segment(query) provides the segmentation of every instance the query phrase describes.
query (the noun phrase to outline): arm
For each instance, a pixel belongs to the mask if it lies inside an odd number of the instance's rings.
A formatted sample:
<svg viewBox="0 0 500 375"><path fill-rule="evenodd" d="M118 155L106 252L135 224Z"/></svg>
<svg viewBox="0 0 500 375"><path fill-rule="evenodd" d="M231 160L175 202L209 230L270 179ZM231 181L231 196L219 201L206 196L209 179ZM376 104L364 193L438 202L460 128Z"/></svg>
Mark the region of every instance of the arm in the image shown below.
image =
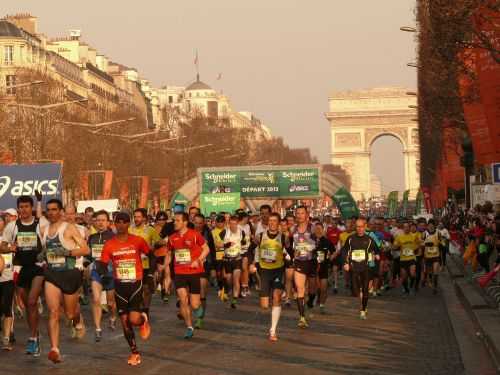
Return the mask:
<svg viewBox="0 0 500 375"><path fill-rule="evenodd" d="M70 250L70 256L83 256L88 255L90 251L86 241L81 235L77 228L73 225L68 225L67 230L67 234L72 241L76 244L75 248Z"/></svg>
<svg viewBox="0 0 500 375"><path fill-rule="evenodd" d="M105 275L107 272L107 266L111 259L111 251L110 246L106 243L103 248L103 250L101 254L101 257L99 261L95 261L95 264L96 270L101 277Z"/></svg>
<svg viewBox="0 0 500 375"><path fill-rule="evenodd" d="M6 253L15 252L16 250L16 245L14 242L14 236L15 222L10 222L5 228L3 234L3 239L0 244L0 253Z"/></svg>

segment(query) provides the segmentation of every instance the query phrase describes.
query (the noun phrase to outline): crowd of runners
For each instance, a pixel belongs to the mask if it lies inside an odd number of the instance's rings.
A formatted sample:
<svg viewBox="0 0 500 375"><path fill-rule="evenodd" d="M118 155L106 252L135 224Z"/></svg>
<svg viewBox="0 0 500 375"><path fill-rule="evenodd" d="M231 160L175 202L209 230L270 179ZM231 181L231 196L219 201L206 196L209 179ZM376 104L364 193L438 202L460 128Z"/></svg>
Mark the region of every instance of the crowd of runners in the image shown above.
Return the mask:
<svg viewBox="0 0 500 375"><path fill-rule="evenodd" d="M19 196L16 209L7 209L0 220L0 312L2 316L2 350L11 351L15 340L15 327L23 323L21 317L25 316L29 330L26 353L35 357L41 356L40 333L40 315L47 309L50 347L46 352L50 361L57 363L62 360L59 339L62 321L66 321L75 340L84 337L87 327L94 326L94 342L101 342L103 334L103 310L109 319L109 328L115 330L118 319L130 349L128 364L137 365L142 362L134 331L145 341L151 335L150 312L152 298L160 298L165 303L176 303L178 316L185 324L185 339L193 338L195 329L203 329L210 287L216 289L219 303L228 303L229 313L254 293L259 296L260 308L269 312L269 326L264 329L270 342L278 341L278 327L282 308L297 309L297 327L304 329L309 327L311 310L316 309L324 315L328 296L345 293L359 299L359 319L366 320L369 298L381 297L390 289L395 289L404 298L417 298L420 288L430 288L435 295L439 290L439 275L446 261L451 244L463 249L466 240L477 243L479 264L486 268L485 254L491 255L496 245L496 220L489 220L493 232L477 229L484 226L481 220L463 223L453 216L441 220L411 219L387 219L382 217L342 219L329 215L313 217L306 206L300 206L282 216L266 204L257 212L213 213L207 218L194 206L185 211L178 207L172 213L160 212L153 217L143 207L129 212L108 213L87 208L84 215L78 215L73 207L64 207L58 199L49 200L43 208L39 194L35 200L28 196ZM93 322L84 322L80 307L90 299Z"/></svg>

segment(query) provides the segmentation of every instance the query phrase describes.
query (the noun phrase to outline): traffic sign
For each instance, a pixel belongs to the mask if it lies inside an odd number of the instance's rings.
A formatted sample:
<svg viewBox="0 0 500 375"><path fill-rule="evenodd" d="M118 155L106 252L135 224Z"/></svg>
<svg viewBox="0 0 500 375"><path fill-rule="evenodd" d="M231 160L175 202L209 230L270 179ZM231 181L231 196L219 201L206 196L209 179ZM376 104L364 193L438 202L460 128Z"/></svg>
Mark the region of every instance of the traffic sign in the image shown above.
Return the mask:
<svg viewBox="0 0 500 375"><path fill-rule="evenodd" d="M500 184L500 163L492 163L492 180L493 184Z"/></svg>

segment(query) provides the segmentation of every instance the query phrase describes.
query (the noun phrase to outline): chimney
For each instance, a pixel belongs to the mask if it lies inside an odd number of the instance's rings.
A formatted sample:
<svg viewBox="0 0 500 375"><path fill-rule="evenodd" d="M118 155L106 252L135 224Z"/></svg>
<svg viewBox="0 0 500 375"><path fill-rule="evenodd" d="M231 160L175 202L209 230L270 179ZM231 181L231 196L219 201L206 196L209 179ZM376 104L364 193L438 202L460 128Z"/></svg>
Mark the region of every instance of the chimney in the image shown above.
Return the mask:
<svg viewBox="0 0 500 375"><path fill-rule="evenodd" d="M33 35L37 35L37 17L33 16L28 13L19 13L14 15L6 15L5 19L20 28Z"/></svg>
<svg viewBox="0 0 500 375"><path fill-rule="evenodd" d="M69 30L70 35L70 39L72 40L76 40L76 41L80 40L81 34L81 30L77 29L71 29L73 30Z"/></svg>

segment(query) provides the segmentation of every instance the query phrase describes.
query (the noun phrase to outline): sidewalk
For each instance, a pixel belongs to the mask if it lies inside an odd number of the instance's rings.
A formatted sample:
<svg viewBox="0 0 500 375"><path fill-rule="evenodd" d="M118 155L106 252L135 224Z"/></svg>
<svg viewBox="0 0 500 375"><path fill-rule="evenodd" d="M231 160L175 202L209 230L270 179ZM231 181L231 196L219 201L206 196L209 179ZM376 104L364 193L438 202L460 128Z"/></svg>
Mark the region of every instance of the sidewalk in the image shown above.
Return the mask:
<svg viewBox="0 0 500 375"><path fill-rule="evenodd" d="M456 294L465 308L475 328L477 336L485 346L499 374L500 372L500 312L498 308L498 302L500 299L500 286L494 282L484 291L477 283L478 274L468 278L462 262L461 257L453 256L449 256L447 264L447 268L450 280L455 289Z"/></svg>

